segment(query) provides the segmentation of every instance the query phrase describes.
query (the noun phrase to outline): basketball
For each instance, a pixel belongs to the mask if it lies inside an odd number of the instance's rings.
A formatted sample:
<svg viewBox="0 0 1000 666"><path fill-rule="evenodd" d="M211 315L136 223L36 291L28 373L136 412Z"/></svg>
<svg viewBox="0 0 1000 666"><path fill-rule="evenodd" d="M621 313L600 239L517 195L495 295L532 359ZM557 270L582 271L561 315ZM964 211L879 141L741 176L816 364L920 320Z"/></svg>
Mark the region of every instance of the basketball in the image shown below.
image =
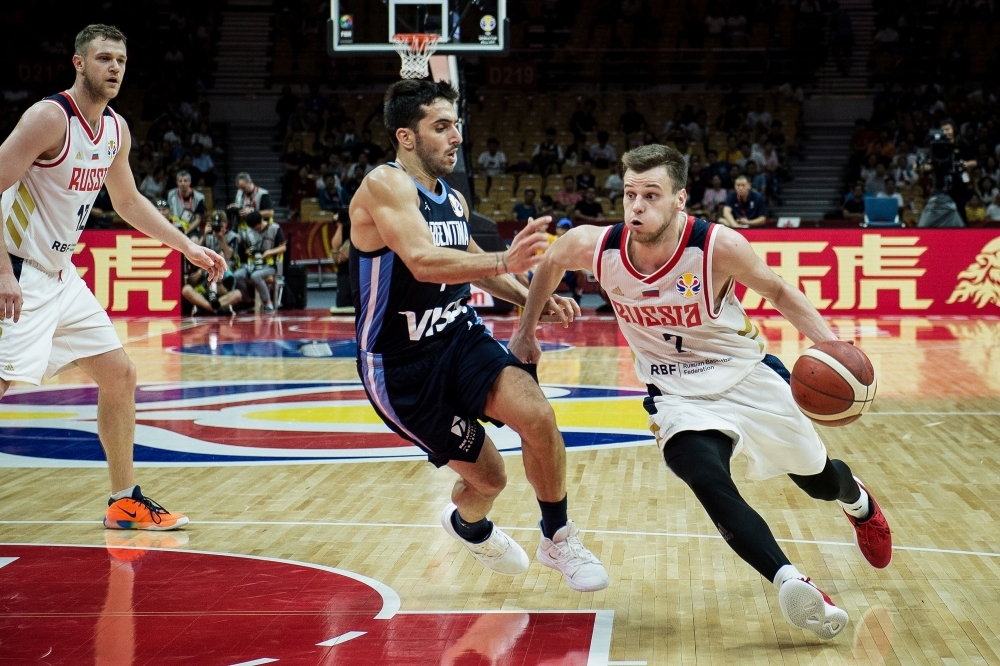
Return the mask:
<svg viewBox="0 0 1000 666"><path fill-rule="evenodd" d="M794 400L802 412L816 423L827 426L841 426L854 422L869 410L876 393L877 382L871 362L859 348L844 341L826 341L809 348L796 362L791 373L791 388Z"/></svg>

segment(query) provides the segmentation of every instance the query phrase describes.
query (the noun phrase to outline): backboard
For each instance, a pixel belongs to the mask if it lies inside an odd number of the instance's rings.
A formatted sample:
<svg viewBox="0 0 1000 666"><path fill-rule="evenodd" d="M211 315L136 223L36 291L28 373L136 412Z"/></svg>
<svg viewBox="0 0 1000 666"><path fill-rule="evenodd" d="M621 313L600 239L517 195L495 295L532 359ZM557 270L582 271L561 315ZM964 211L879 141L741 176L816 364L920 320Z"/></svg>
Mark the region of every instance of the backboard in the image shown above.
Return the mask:
<svg viewBox="0 0 1000 666"><path fill-rule="evenodd" d="M331 14L328 33L328 49L331 55L351 55L387 53L395 53L392 35L402 33L433 33L440 36L436 53L448 55L501 53L507 49L508 25L505 0L331 0Z"/></svg>

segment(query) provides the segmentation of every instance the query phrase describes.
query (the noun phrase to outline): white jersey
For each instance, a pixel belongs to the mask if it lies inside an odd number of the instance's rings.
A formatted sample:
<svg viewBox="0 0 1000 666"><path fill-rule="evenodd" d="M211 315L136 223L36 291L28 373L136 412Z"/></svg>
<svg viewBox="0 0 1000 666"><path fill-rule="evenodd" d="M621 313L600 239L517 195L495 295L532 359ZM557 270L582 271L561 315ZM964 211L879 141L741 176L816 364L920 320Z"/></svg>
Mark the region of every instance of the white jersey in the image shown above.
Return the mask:
<svg viewBox="0 0 1000 666"><path fill-rule="evenodd" d="M69 93L63 92L44 99L45 103L57 104L66 114L66 139L62 150L56 158L49 160L35 160L20 180L2 194L0 201L6 247L9 254L36 262L42 268L54 273L71 268L73 253L95 200L121 144L121 119L112 109L105 108L96 136Z"/></svg>
<svg viewBox="0 0 1000 666"><path fill-rule="evenodd" d="M631 264L627 252L629 233L624 224L611 225L602 235L595 251L593 272L610 299L621 329L634 355L634 366L638 378L649 386L652 395L706 396L721 393L744 379L764 357L767 344L736 298L730 283L719 311L714 310L713 295L717 289L712 282L712 254L718 226L689 216L677 249L667 263L651 275L643 275Z"/></svg>

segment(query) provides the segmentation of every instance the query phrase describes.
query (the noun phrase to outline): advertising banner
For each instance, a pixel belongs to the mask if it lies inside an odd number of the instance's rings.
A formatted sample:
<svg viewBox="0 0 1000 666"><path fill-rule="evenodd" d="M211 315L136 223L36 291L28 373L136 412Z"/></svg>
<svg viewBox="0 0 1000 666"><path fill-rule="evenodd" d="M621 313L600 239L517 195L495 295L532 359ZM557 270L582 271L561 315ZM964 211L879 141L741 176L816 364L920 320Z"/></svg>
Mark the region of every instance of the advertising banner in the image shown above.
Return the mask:
<svg viewBox="0 0 1000 666"><path fill-rule="evenodd" d="M179 317L182 281L181 254L157 241L137 231L127 230L85 230L75 248L73 262L81 276L110 315Z"/></svg>
<svg viewBox="0 0 1000 666"><path fill-rule="evenodd" d="M781 277L804 293L818 310L825 315L865 316L921 315L947 315L1000 316L1000 229L882 229L774 230L741 230L758 255ZM760 315L776 314L774 308L756 293L738 286L736 292L748 313Z"/></svg>

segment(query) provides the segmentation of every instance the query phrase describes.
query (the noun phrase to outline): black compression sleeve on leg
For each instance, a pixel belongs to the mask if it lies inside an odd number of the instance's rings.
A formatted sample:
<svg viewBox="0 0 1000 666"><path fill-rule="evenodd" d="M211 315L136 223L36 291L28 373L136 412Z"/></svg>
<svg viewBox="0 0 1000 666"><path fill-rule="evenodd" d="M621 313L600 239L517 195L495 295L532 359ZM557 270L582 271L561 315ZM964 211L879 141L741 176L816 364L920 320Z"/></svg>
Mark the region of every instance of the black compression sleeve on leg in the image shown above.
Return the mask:
<svg viewBox="0 0 1000 666"><path fill-rule="evenodd" d="M729 546L745 561L771 583L777 571L789 561L775 540L766 522L741 496L731 477L729 463L733 445L732 439L720 432L714 431L685 431L674 436L666 444L663 451L666 466L690 487Z"/></svg>
<svg viewBox="0 0 1000 666"><path fill-rule="evenodd" d="M860 489L853 477L851 470L843 461L827 459L824 469L818 474L805 476L792 474L788 475L802 490L815 499L826 501L838 500L848 504L856 503L860 496Z"/></svg>

